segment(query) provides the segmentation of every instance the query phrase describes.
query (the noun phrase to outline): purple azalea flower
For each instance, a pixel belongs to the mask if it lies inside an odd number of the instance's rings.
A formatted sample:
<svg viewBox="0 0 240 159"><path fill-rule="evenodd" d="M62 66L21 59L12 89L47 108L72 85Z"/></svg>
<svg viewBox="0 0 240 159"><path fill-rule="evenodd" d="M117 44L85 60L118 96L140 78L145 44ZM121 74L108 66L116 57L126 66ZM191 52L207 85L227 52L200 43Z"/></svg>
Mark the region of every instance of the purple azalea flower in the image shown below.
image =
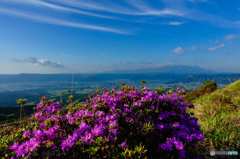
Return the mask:
<svg viewBox="0 0 240 159"><path fill-rule="evenodd" d="M114 135L110 135L109 140L110 140L114 142L115 142L115 138Z"/></svg>
<svg viewBox="0 0 240 159"><path fill-rule="evenodd" d="M97 136L102 135L104 135L104 127L100 125L99 127L99 125L95 125L93 129L90 131Z"/></svg>
<svg viewBox="0 0 240 159"><path fill-rule="evenodd" d="M99 124L105 124L107 122L106 117L102 117L100 121L99 120Z"/></svg>
<svg viewBox="0 0 240 159"><path fill-rule="evenodd" d="M11 146L10 150L14 151L19 147L19 143L17 142L16 142Z"/></svg>
<svg viewBox="0 0 240 159"><path fill-rule="evenodd" d="M134 105L140 107L142 106L142 103L136 102L134 102Z"/></svg>
<svg viewBox="0 0 240 159"><path fill-rule="evenodd" d="M36 140L35 138L30 138L30 140L23 143L23 145L27 151L33 152L34 150L35 149L40 146L40 144L41 142Z"/></svg>
<svg viewBox="0 0 240 159"><path fill-rule="evenodd" d="M24 131L23 135L24 139L26 137L30 137L31 135L30 131L26 130L28 131Z"/></svg>
<svg viewBox="0 0 240 159"><path fill-rule="evenodd" d="M177 140L175 140L174 143L176 147L178 150L182 150L183 148L184 147L182 142Z"/></svg>
<svg viewBox="0 0 240 159"><path fill-rule="evenodd" d="M64 151L67 150L68 151L72 146L71 147L70 143L66 142L66 140L64 140L61 145L62 147L63 152Z"/></svg>
<svg viewBox="0 0 240 159"><path fill-rule="evenodd" d="M148 94L150 97L154 97L156 95L155 92L156 91L149 91Z"/></svg>
<svg viewBox="0 0 240 159"><path fill-rule="evenodd" d="M102 111L97 111L95 114L96 117L99 117L104 115L105 113Z"/></svg>
<svg viewBox="0 0 240 159"><path fill-rule="evenodd" d="M40 127L41 129L45 129L46 124L42 123L41 122Z"/></svg>
<svg viewBox="0 0 240 159"><path fill-rule="evenodd" d="M34 117L35 115L35 118L41 117L39 116L42 116L42 113L35 113Z"/></svg>
<svg viewBox="0 0 240 159"><path fill-rule="evenodd" d="M91 128L91 126L86 124L84 121L79 127L81 130L86 131L86 130Z"/></svg>
<svg viewBox="0 0 240 159"><path fill-rule="evenodd" d="M153 104L150 108L150 110L154 110L155 109Z"/></svg>
<svg viewBox="0 0 240 159"><path fill-rule="evenodd" d="M173 126L175 127L179 127L180 126L179 122L175 122Z"/></svg>
<svg viewBox="0 0 240 159"><path fill-rule="evenodd" d="M16 152L16 153L17 158L21 158L20 157L24 158L26 153L27 153L27 151L24 147L23 145L22 145L18 147L15 152Z"/></svg>
<svg viewBox="0 0 240 159"><path fill-rule="evenodd" d="M87 143L90 139L90 143L94 142L95 135L94 135L90 133L86 132L85 134L86 135L81 137L83 145L85 143L86 145Z"/></svg>
<svg viewBox="0 0 240 159"><path fill-rule="evenodd" d="M52 111L53 110L49 109L45 112L50 115L51 113L52 115Z"/></svg>
<svg viewBox="0 0 240 159"><path fill-rule="evenodd" d="M78 129L74 131L73 130L73 134L76 134L78 136L82 135L84 131L83 129Z"/></svg>
<svg viewBox="0 0 240 159"><path fill-rule="evenodd" d="M118 122L117 124L116 120L112 121L109 121L109 126L112 126L117 127L118 126Z"/></svg>
<svg viewBox="0 0 240 159"><path fill-rule="evenodd" d="M127 146L126 142L123 142L121 145L122 149L126 148L128 145Z"/></svg>

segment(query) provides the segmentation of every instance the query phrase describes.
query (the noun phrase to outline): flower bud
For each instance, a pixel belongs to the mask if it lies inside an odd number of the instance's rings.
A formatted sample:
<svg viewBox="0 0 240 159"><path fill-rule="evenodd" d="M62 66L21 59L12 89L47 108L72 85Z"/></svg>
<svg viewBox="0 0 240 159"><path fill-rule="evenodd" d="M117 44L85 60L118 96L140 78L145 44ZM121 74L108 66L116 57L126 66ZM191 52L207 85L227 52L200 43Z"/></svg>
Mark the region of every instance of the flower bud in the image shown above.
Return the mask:
<svg viewBox="0 0 240 159"><path fill-rule="evenodd" d="M132 151L129 151L129 156L131 156L132 155Z"/></svg>
<svg viewBox="0 0 240 159"><path fill-rule="evenodd" d="M139 148L139 152L142 153L142 148Z"/></svg>
<svg viewBox="0 0 240 159"><path fill-rule="evenodd" d="M125 153L125 157L126 156L127 152L128 151L123 152Z"/></svg>

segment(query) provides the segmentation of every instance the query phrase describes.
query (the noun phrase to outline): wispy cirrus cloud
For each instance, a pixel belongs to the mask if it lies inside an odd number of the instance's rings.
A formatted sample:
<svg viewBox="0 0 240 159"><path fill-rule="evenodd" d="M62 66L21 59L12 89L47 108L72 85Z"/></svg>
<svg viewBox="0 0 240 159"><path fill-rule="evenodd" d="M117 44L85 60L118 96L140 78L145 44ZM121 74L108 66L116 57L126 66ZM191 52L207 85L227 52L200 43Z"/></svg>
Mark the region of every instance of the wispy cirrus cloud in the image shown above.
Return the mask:
<svg viewBox="0 0 240 159"><path fill-rule="evenodd" d="M194 3L203 2L209 2L205 4L208 5L211 3L207 0L191 0L185 1L181 0L177 1L173 0L165 0L157 1L153 3L142 0L135 0L115 1L111 0L107 1L87 0L47 0L49 1L41 0L2 0L0 3L2 2L15 5L19 4L23 6L27 5L31 5L33 7L39 7L35 10L46 13L45 12L47 8L49 12L45 14L53 13L51 11L59 11L64 14L65 13L78 14L92 16L96 18L106 18L109 20L121 20L125 22L129 21L133 22L137 22L142 21L145 23L153 24L162 24L179 26L185 23L187 19L211 24L216 25L223 27L240 27L240 23L233 21L225 19L220 16L216 16L212 14L205 13L202 11L195 9L191 7ZM102 27L97 25L93 25L82 23L77 22L77 20L73 21L65 20L61 18L57 19L49 15L44 16L40 13L29 18L29 15L20 16L15 14L17 16L39 21L52 24L84 29L88 29L101 31L112 32L122 34L130 34L129 32L120 29L116 29L109 27L109 22L106 23L106 27ZM170 17L175 17L175 19L168 22L162 18L168 18ZM102 24L105 22L96 20ZM18 12L15 10L11 10L11 12ZM133 30L138 29L136 25ZM21 15L26 13L26 9ZM158 20L151 20L155 18ZM159 21L160 17L161 17L161 21ZM128 25L124 25L125 28ZM5 9L6 8L2 8L1 10Z"/></svg>
<svg viewBox="0 0 240 159"><path fill-rule="evenodd" d="M92 10L96 10L104 12L108 12L112 13L129 15L142 16L146 15L163 16L169 15L176 16L184 16L186 13L183 11L178 10L169 8L164 8L160 9L158 8L154 8L148 4L148 3L141 0L126 0L126 2L132 7L126 7L120 3L120 4L115 2L107 1L108 2L101 1L97 1L97 2L93 0L83 1L67 0L69 1L61 0L55 0L55 2L56 2L67 5L73 7L77 7L83 9Z"/></svg>
<svg viewBox="0 0 240 159"><path fill-rule="evenodd" d="M171 22L162 22L161 24L174 25L180 25L186 23L184 22L173 21Z"/></svg>
<svg viewBox="0 0 240 159"><path fill-rule="evenodd" d="M55 61L51 61L47 59L43 59L37 60L37 58L35 57L31 57L25 58L25 57L20 60L18 59L12 59L12 61L24 63L29 63L41 66L43 66L55 68L64 68L64 66L62 64L54 62Z"/></svg>
<svg viewBox="0 0 240 159"><path fill-rule="evenodd" d="M69 13L86 15L101 18L115 19L127 21L138 22L142 20L142 17L150 18L157 17L169 18L170 17L178 17L182 19L180 20L166 22L165 23L163 19L162 22L156 21L150 24L160 24L173 25L177 26L186 23L182 18L187 19L206 22L207 21L212 24L221 26L226 27L240 27L240 25L233 21L226 20L219 16L213 16L215 15L205 13L195 9L192 9L189 5L199 2L209 2L208 0L190 0L186 1L164 0L158 1L155 6L149 2L142 0L135 0L115 1L111 1L81 0L82 1L72 0L53 0L49 1L39 0L1 0L6 3L17 4L26 4L30 5L34 7L40 7L46 9L60 11L64 13ZM137 17L133 19L129 17L129 15ZM81 24L81 29L83 26L88 24ZM147 19L145 22L148 23ZM51 17L50 15L46 17ZM75 21L71 23L76 23ZM186 3L191 2L193 3ZM205 4L211 4L207 3Z"/></svg>
<svg viewBox="0 0 240 159"><path fill-rule="evenodd" d="M80 14L96 17L105 18L114 19L118 19L115 17L109 16L93 13L89 12L76 9L72 8L66 7L52 3L43 1L41 0L8 0L4 2L13 3L17 3L25 5L31 5L37 7L43 7L52 9L64 12L70 12Z"/></svg>
<svg viewBox="0 0 240 159"><path fill-rule="evenodd" d="M225 46L225 44L224 44L214 47L209 48L208 51L211 51L216 50Z"/></svg>
<svg viewBox="0 0 240 159"><path fill-rule="evenodd" d="M45 16L40 15L31 13L27 14L27 13L20 12L7 9L0 8L0 13L8 14L9 15L18 17L26 19L30 19L36 21L50 24L64 26L70 27L83 29L96 30L100 31L111 32L121 34L129 34L129 32L115 29L104 27L103 27L92 25L85 24L73 22L60 19L52 18Z"/></svg>

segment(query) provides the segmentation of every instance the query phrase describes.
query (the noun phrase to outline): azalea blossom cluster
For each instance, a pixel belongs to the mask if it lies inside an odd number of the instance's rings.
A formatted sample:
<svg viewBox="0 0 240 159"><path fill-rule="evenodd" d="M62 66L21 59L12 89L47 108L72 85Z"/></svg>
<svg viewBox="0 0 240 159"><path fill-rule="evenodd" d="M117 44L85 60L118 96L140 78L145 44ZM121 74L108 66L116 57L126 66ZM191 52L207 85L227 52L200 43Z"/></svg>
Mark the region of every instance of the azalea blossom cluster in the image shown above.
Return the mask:
<svg viewBox="0 0 240 159"><path fill-rule="evenodd" d="M36 107L38 112L32 115L30 119L32 124L23 134L24 142L15 142L9 149L12 158L28 158L32 156L34 152L47 149L55 150L58 149L68 152L72 150L83 151L87 150L93 154L102 154L101 150L106 151L110 149L108 145L112 145L111 150L112 155L117 155L123 152L122 155L126 157L128 149L130 157L134 151L135 145L139 145L139 143L143 143L147 149L146 156L157 155L161 158L163 154L167 154L171 153L181 158L185 158L188 145L196 145L198 141L204 141L204 138L197 123L197 119L188 115L185 108L194 106L183 101L183 97L178 94L186 92L179 88L178 92L163 94L157 94L153 91L148 91L145 86L141 91L129 86L125 85L116 92L113 88L110 92L104 89L102 93L90 98L78 109L71 108L67 111L63 110L59 102L52 103L43 97L41 101ZM137 150L136 156L142 154L142 147Z"/></svg>

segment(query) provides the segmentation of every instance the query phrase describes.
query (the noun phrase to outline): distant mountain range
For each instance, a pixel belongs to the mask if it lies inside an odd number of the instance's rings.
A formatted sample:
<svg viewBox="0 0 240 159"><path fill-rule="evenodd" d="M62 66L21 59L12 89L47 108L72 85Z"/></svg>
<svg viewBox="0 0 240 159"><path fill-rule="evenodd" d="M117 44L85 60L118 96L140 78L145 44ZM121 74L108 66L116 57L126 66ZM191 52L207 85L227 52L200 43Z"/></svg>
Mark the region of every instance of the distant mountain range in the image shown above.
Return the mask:
<svg viewBox="0 0 240 159"><path fill-rule="evenodd" d="M213 71L201 68L197 66L193 66L179 65L175 65L173 66L164 66L156 68L145 68L147 69L142 68L133 70L123 70L117 69L110 71L102 72L105 73L119 74L130 73L138 74L145 73L168 73L173 74L177 73L192 74L197 74L214 73L221 73L219 72Z"/></svg>
<svg viewBox="0 0 240 159"><path fill-rule="evenodd" d="M120 80L124 79L133 81L150 80L161 80L168 81L171 83L178 83L179 81L184 82L184 81L188 83L191 82L195 82L199 81L208 80L219 79L219 77L224 78L230 77L235 78L236 76L240 76L239 74L233 73L216 72L198 67L198 66L175 65L173 66L165 66L157 68L144 68L133 70L123 70L115 69L117 70L108 71L100 73L83 74L75 73L74 76L74 82L96 82L105 81ZM8 83L31 82L42 82L61 81L72 82L72 73L66 74L36 74L20 73L22 74L6 75L0 75L0 84Z"/></svg>

